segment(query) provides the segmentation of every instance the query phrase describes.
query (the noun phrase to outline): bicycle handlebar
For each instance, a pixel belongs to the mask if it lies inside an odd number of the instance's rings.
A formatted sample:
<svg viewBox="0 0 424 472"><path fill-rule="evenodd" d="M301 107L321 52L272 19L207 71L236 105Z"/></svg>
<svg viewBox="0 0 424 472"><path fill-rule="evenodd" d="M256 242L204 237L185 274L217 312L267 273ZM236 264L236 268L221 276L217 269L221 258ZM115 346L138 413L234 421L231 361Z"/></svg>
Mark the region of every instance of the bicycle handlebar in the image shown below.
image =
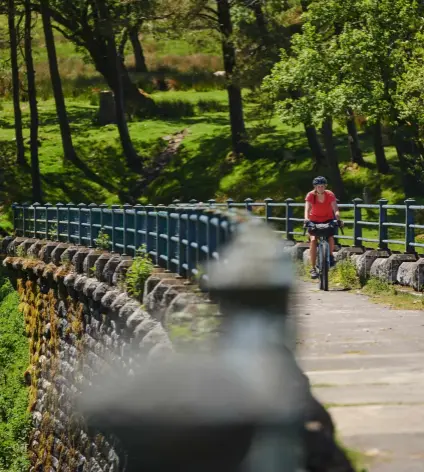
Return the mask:
<svg viewBox="0 0 424 472"><path fill-rule="evenodd" d="M344 235L343 227L341 226L338 220L334 220L332 223L328 223L329 227L333 224L335 226L339 227L341 231L342 235ZM308 228L309 227L314 227L316 226L314 223L308 222L308 224L304 226L304 230L303 235L304 237Z"/></svg>

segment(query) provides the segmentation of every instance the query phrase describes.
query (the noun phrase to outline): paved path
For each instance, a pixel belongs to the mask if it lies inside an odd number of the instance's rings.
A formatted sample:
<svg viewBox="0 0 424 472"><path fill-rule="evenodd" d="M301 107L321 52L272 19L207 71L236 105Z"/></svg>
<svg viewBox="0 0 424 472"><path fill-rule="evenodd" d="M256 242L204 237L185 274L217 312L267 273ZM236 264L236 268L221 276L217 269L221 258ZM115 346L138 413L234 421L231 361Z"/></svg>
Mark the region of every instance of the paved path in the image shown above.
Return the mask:
<svg viewBox="0 0 424 472"><path fill-rule="evenodd" d="M368 468L371 472L424 472L424 311L403 311L393 310L373 303L364 296L339 291L319 292L314 284L298 282L296 302L299 324L299 343L297 353L300 365L309 377L315 396L322 402L330 406L330 411L339 433L345 444L365 453L373 459Z"/></svg>

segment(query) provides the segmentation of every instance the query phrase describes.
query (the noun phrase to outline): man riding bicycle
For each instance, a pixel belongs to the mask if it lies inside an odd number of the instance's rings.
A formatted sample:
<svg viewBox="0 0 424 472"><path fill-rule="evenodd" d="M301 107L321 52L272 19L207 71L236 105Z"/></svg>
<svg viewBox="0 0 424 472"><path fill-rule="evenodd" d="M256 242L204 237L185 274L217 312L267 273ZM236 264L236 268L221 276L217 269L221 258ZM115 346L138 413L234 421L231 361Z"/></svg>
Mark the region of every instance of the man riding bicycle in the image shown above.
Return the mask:
<svg viewBox="0 0 424 472"><path fill-rule="evenodd" d="M334 193L327 189L327 181L325 177L320 176L313 179L313 185L314 189L306 195L305 202L305 210L304 219L306 228L309 223L329 223L336 219L342 228L343 223L340 219L340 215L336 199ZM313 229L308 229L310 240L310 260L312 267L310 274L312 279L319 278L316 267L317 249L317 238ZM329 228L329 236L328 240L330 249L330 266L334 266L334 258L333 254L335 242L334 241L334 228Z"/></svg>

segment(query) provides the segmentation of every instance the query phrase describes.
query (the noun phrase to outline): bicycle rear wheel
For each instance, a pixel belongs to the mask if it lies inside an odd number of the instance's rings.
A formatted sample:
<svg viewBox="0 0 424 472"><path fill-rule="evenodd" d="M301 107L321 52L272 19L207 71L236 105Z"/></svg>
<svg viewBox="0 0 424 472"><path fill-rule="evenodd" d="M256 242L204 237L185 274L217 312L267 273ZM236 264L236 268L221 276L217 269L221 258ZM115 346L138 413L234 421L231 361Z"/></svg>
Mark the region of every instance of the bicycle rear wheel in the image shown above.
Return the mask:
<svg viewBox="0 0 424 472"><path fill-rule="evenodd" d="M328 282L329 268L329 247L328 243L320 243L319 250L319 264L320 262L319 271L319 286L320 290L328 291L328 286L329 286Z"/></svg>

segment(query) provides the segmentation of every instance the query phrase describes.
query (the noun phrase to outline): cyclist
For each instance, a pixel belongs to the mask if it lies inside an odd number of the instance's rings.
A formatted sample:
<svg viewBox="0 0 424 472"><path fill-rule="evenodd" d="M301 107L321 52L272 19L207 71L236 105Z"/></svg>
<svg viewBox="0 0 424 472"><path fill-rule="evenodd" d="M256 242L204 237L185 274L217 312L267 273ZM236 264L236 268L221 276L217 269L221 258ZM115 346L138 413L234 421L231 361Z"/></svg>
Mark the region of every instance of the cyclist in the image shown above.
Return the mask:
<svg viewBox="0 0 424 472"><path fill-rule="evenodd" d="M304 219L306 228L309 222L316 223L326 223L337 220L342 227L343 223L340 219L340 215L336 199L334 193L327 189L327 181L325 177L319 176L313 179L313 185L314 189L306 195L305 202L305 210ZM310 247L310 260L312 267L310 274L313 279L319 278L316 268L317 246L317 240L313 230L309 229ZM329 245L330 247L330 266L334 266L334 258L333 254L334 248L334 229L330 229Z"/></svg>

